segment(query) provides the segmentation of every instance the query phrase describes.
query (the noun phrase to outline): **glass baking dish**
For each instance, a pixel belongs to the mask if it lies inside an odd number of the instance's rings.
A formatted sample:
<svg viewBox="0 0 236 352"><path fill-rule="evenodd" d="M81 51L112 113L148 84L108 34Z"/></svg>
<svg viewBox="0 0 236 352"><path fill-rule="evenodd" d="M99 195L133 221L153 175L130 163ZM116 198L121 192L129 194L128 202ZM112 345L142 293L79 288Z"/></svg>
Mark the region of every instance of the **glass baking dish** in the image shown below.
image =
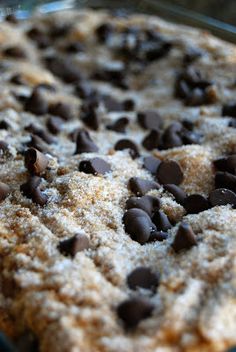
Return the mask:
<svg viewBox="0 0 236 352"><path fill-rule="evenodd" d="M193 0L190 2L186 0L171 0L167 1L163 0L128 0L124 1L120 0L63 0L60 1L26 0L20 2L15 0L8 0L2 5L0 1L0 18L8 14L15 13L21 18L25 18L35 11L40 11L46 13L71 8L93 7L94 8L107 8L115 11L120 10L131 12L139 12L155 14L175 22L197 27L200 27L210 31L217 36L223 39L236 43L236 26L233 25L236 14L235 0L203 0L205 1Z"/></svg>

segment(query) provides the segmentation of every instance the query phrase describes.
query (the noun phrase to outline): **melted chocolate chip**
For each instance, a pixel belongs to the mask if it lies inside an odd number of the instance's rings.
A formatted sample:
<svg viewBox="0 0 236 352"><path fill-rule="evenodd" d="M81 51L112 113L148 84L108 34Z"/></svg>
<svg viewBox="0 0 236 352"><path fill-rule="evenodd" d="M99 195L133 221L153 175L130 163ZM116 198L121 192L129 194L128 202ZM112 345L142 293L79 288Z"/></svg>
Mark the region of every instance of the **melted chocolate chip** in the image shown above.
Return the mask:
<svg viewBox="0 0 236 352"><path fill-rule="evenodd" d="M174 184L166 184L165 186L164 184L164 189L173 195L175 199L179 204L184 205L186 197L187 197L186 193L179 187Z"/></svg>
<svg viewBox="0 0 236 352"><path fill-rule="evenodd" d="M155 224L158 231L164 231L164 232L171 228L172 226L166 214L160 210L157 210L153 216L152 219L153 223Z"/></svg>
<svg viewBox="0 0 236 352"><path fill-rule="evenodd" d="M24 196L31 199L35 203L42 206L46 204L48 200L48 198L45 194L44 195L40 189L41 178L37 176L32 176L34 177L29 178L29 180L25 183L20 186L20 189Z"/></svg>
<svg viewBox="0 0 236 352"><path fill-rule="evenodd" d="M144 168L146 168L152 175L156 175L157 170L161 162L162 161L157 158L153 156L148 156L144 158L143 164Z"/></svg>
<svg viewBox="0 0 236 352"><path fill-rule="evenodd" d="M162 135L161 131L155 130L151 130L148 135L143 139L142 144L145 148L146 149L150 151L154 149L158 149L162 144Z"/></svg>
<svg viewBox="0 0 236 352"><path fill-rule="evenodd" d="M184 206L188 214L196 214L206 210L210 208L210 205L207 199L203 196L199 194L193 194L189 196L185 199L185 201Z"/></svg>
<svg viewBox="0 0 236 352"><path fill-rule="evenodd" d="M129 209L136 208L144 210L149 216L152 216L155 211L159 209L160 205L160 200L156 197L148 195L144 195L146 196L138 197L132 197L127 200L126 205L126 209Z"/></svg>
<svg viewBox="0 0 236 352"><path fill-rule="evenodd" d="M150 302L143 298L134 297L123 302L118 306L117 311L118 316L123 322L126 328L135 328L138 324L141 321L151 316L154 307Z"/></svg>
<svg viewBox="0 0 236 352"><path fill-rule="evenodd" d="M159 129L161 129L163 125L163 121L160 115L155 111L151 110L147 110L147 111L138 112L137 117L138 121L141 126L142 127L146 129L155 130L159 131Z"/></svg>
<svg viewBox="0 0 236 352"><path fill-rule="evenodd" d="M10 187L6 184L2 182L0 182L0 202L1 202L6 199L10 192Z"/></svg>
<svg viewBox="0 0 236 352"><path fill-rule="evenodd" d="M92 140L89 134L86 130L79 130L77 134L76 141L76 149L75 154L87 153L91 153L98 152L98 148Z"/></svg>
<svg viewBox="0 0 236 352"><path fill-rule="evenodd" d="M197 244L196 237L190 225L184 222L180 224L177 232L175 236L174 240L172 244L172 247L176 253L184 249L189 249Z"/></svg>
<svg viewBox="0 0 236 352"><path fill-rule="evenodd" d="M228 189L220 188L210 192L209 196L209 200L212 206L216 206L225 205L229 204L235 206L236 204L236 194Z"/></svg>
<svg viewBox="0 0 236 352"><path fill-rule="evenodd" d="M78 252L85 250L89 248L89 241L88 237L84 234L79 233L67 239L60 242L58 246L59 251L64 255L74 257L77 253Z"/></svg>
<svg viewBox="0 0 236 352"><path fill-rule="evenodd" d="M90 160L85 160L80 162L79 167L79 171L89 174L91 174L96 175L101 174L103 175L111 171L110 165L105 161L102 159L97 157Z"/></svg>
<svg viewBox="0 0 236 352"><path fill-rule="evenodd" d="M121 117L111 124L106 126L106 127L108 130L112 130L119 133L125 133L126 128L129 123L129 119L126 117Z"/></svg>
<svg viewBox="0 0 236 352"><path fill-rule="evenodd" d="M114 147L115 150L124 150L128 149L130 154L133 159L139 157L139 153L138 148L134 142L128 139L122 139L117 142L116 143Z"/></svg>
<svg viewBox="0 0 236 352"><path fill-rule="evenodd" d="M54 104L49 106L49 113L55 116L58 116L62 118L62 119L67 121L73 119L73 113L71 108L69 104L60 102Z"/></svg>
<svg viewBox="0 0 236 352"><path fill-rule="evenodd" d="M142 244L146 243L149 239L151 232L156 230L155 226L152 222L150 218L145 211L136 208L132 208L132 209L127 210L124 215L123 219L125 227L125 231L130 235L133 240L138 242Z"/></svg>
<svg viewBox="0 0 236 352"><path fill-rule="evenodd" d="M160 187L161 186L157 183L153 181L142 179L138 177L131 177L129 181L128 186L132 192L136 194L138 196L142 196L146 194L148 192L153 189L159 189Z"/></svg>
<svg viewBox="0 0 236 352"><path fill-rule="evenodd" d="M172 184L179 185L183 180L183 172L179 164L176 162L172 160L168 161L162 161L159 166L157 170L157 178L160 183L165 184Z"/></svg>
<svg viewBox="0 0 236 352"><path fill-rule="evenodd" d="M38 176L45 172L49 162L48 158L42 153L36 149L34 148L29 148L25 153L25 165L28 170L32 175L36 175Z"/></svg>
<svg viewBox="0 0 236 352"><path fill-rule="evenodd" d="M155 291L159 283L159 274L152 272L151 268L145 267L139 267L135 269L127 276L127 283L130 289L135 290L139 288L149 289L150 290Z"/></svg>
<svg viewBox="0 0 236 352"><path fill-rule="evenodd" d="M41 92L40 89L36 89L38 88L34 89L30 97L26 100L24 108L25 110L30 112L36 115L42 115L47 113L48 111L48 104Z"/></svg>

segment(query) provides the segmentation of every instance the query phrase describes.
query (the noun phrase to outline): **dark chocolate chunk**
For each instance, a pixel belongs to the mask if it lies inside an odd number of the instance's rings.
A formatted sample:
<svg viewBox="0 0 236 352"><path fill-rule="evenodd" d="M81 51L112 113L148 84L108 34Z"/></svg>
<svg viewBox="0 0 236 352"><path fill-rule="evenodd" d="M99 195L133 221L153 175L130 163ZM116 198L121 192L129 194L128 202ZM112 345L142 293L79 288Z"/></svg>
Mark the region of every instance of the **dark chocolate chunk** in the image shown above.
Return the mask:
<svg viewBox="0 0 236 352"><path fill-rule="evenodd" d="M228 189L220 188L210 192L209 196L209 200L212 206L216 206L225 205L229 204L235 206L236 204L236 194Z"/></svg>
<svg viewBox="0 0 236 352"><path fill-rule="evenodd" d="M9 47L3 50L3 54L8 57L14 58L19 59L17 58L21 59L26 58L26 54L24 50L18 46L11 46L13 47Z"/></svg>
<svg viewBox="0 0 236 352"><path fill-rule="evenodd" d="M156 111L152 110L148 110L146 111L138 112L137 117L139 123L143 128L151 130L155 130L159 131L159 129L161 129L163 125L163 120L160 115Z"/></svg>
<svg viewBox="0 0 236 352"><path fill-rule="evenodd" d="M210 208L210 205L207 199L203 196L199 194L194 194L187 196L187 198L185 200L184 206L188 214L196 214L206 210Z"/></svg>
<svg viewBox="0 0 236 352"><path fill-rule="evenodd" d="M0 182L0 202L1 202L6 199L7 195L8 196L10 192L10 187L6 184L2 182Z"/></svg>
<svg viewBox="0 0 236 352"><path fill-rule="evenodd" d="M151 232L148 242L153 242L157 241L161 242L167 239L169 234L167 232L159 231L155 231Z"/></svg>
<svg viewBox="0 0 236 352"><path fill-rule="evenodd" d="M165 190L172 194L177 202L182 205L185 203L185 200L187 196L186 194L181 188L174 184L165 184L164 187Z"/></svg>
<svg viewBox="0 0 236 352"><path fill-rule="evenodd" d="M29 178L28 181L20 186L20 189L24 196L31 199L35 203L42 206L46 204L48 200L48 197L43 193L42 192L40 188L41 178L37 176L33 176Z"/></svg>
<svg viewBox="0 0 236 352"><path fill-rule="evenodd" d="M49 131L53 134L57 134L61 131L61 127L63 123L63 121L60 117L54 116L50 116L47 121L46 125Z"/></svg>
<svg viewBox="0 0 236 352"><path fill-rule="evenodd" d="M98 148L92 140L89 134L86 130L79 130L77 134L76 141L76 149L75 154L87 153L91 153L98 152Z"/></svg>
<svg viewBox="0 0 236 352"><path fill-rule="evenodd" d="M55 116L58 116L62 118L62 119L67 121L73 119L73 113L71 108L69 104L60 102L53 104L49 106L49 113Z"/></svg>
<svg viewBox="0 0 236 352"><path fill-rule="evenodd" d="M79 233L67 239L60 242L58 246L59 251L64 255L73 257L79 252L89 248L89 241L88 237L84 234Z"/></svg>
<svg viewBox="0 0 236 352"><path fill-rule="evenodd" d="M156 197L149 195L144 195L146 196L138 197L131 197L127 200L126 205L126 209L136 208L144 210L149 216L152 216L155 211L159 209L160 205L160 200Z"/></svg>
<svg viewBox="0 0 236 352"><path fill-rule="evenodd" d="M130 289L135 290L138 288L142 288L151 290L155 291L159 283L159 274L153 272L150 268L146 267L139 267L135 269L127 276L127 283Z"/></svg>
<svg viewBox="0 0 236 352"><path fill-rule="evenodd" d="M130 235L133 240L138 242L142 244L146 243L149 239L151 232L156 230L155 226L152 222L150 218L145 211L136 208L132 208L132 209L127 210L124 215L123 219L125 227L125 231Z"/></svg>
<svg viewBox="0 0 236 352"><path fill-rule="evenodd" d="M196 245L197 243L196 237L190 225L186 223L182 222L179 226L178 230L175 236L174 240L172 244L172 247L176 253L184 249L190 249L191 247Z"/></svg>
<svg viewBox="0 0 236 352"><path fill-rule="evenodd" d="M103 175L111 171L110 165L105 161L102 159L97 157L89 160L84 160L80 162L79 167L79 171L89 174L98 175L96 174L101 174Z"/></svg>
<svg viewBox="0 0 236 352"><path fill-rule="evenodd" d="M107 129L110 130L117 131L115 132L121 133L125 133L126 128L129 123L129 119L126 117L121 117L111 124L106 126Z"/></svg>
<svg viewBox="0 0 236 352"><path fill-rule="evenodd" d="M150 302L143 298L134 297L123 302L118 306L117 311L118 316L123 322L126 328L135 328L139 323L141 320L146 319L151 316L154 307Z"/></svg>
<svg viewBox="0 0 236 352"><path fill-rule="evenodd" d="M161 160L153 156L149 156L145 157L143 161L143 165L152 175L156 175L157 170L161 162Z"/></svg>
<svg viewBox="0 0 236 352"><path fill-rule="evenodd" d="M158 231L163 231L165 232L172 227L172 226L169 220L167 215L162 211L161 210L157 210L153 216L152 219L153 223L155 224Z"/></svg>
<svg viewBox="0 0 236 352"><path fill-rule="evenodd" d="M139 157L139 153L138 148L134 142L128 139L122 139L117 142L116 143L114 147L115 150L123 150L128 149L130 154L133 159Z"/></svg>
<svg viewBox="0 0 236 352"><path fill-rule="evenodd" d="M162 161L159 166L157 170L157 178L160 183L165 184L172 184L179 185L183 180L183 172L179 164L176 162L172 160L168 161Z"/></svg>
<svg viewBox="0 0 236 352"><path fill-rule="evenodd" d="M215 176L215 188L224 188L234 191L232 192L236 192L236 176L232 174L231 173L218 171Z"/></svg>
<svg viewBox="0 0 236 352"><path fill-rule="evenodd" d="M25 165L28 170L32 175L36 175L38 176L45 172L49 162L49 159L42 153L38 150L34 148L29 148L25 153Z"/></svg>
<svg viewBox="0 0 236 352"><path fill-rule="evenodd" d="M159 189L160 187L160 186L157 182L149 180L147 180L137 177L131 177L128 184L129 189L138 196L143 196L148 192L153 189Z"/></svg>
<svg viewBox="0 0 236 352"><path fill-rule="evenodd" d="M41 90L36 88L37 89L34 89L30 97L26 100L24 108L25 108L25 110L30 112L36 115L42 115L47 113L48 111L48 104L41 92Z"/></svg>
<svg viewBox="0 0 236 352"><path fill-rule="evenodd" d="M236 118L236 103L234 102L230 102L232 103L225 104L222 109L222 116L228 116Z"/></svg>
<svg viewBox="0 0 236 352"><path fill-rule="evenodd" d="M161 131L155 130L151 130L148 135L143 139L142 144L146 149L150 151L154 149L158 149L162 144L162 135Z"/></svg>

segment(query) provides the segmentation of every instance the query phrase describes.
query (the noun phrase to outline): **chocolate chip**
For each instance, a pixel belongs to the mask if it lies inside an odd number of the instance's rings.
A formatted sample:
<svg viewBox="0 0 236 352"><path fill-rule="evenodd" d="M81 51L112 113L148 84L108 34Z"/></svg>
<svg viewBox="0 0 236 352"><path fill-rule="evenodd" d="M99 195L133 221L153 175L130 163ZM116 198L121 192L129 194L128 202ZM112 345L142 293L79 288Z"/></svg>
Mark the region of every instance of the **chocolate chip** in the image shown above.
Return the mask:
<svg viewBox="0 0 236 352"><path fill-rule="evenodd" d="M138 242L142 244L146 243L149 239L151 232L156 230L155 226L152 222L150 218L147 214L147 213L140 209L134 208L127 210L124 215L123 219L125 227L125 231L130 235L133 240Z"/></svg>
<svg viewBox="0 0 236 352"><path fill-rule="evenodd" d="M135 107L135 103L133 99L126 99L123 101L123 105L124 111L133 111Z"/></svg>
<svg viewBox="0 0 236 352"><path fill-rule="evenodd" d="M128 184L129 189L138 196L142 196L146 194L148 192L153 189L159 189L160 187L160 186L157 182L148 180L142 179L138 177L131 177Z"/></svg>
<svg viewBox="0 0 236 352"><path fill-rule="evenodd" d="M71 42L65 45L64 49L67 53L71 53L71 54L75 53L79 53L84 51L85 49L83 43L78 41L73 41L75 42Z"/></svg>
<svg viewBox="0 0 236 352"><path fill-rule="evenodd" d="M104 81L123 89L127 89L128 87L126 79L125 70L123 63L110 63L112 64L108 64L102 68L98 68L92 75L91 78L95 80Z"/></svg>
<svg viewBox="0 0 236 352"><path fill-rule="evenodd" d="M135 328L139 323L141 320L146 319L151 316L154 307L150 302L143 298L134 297L123 302L118 306L117 311L118 316L123 322L126 328Z"/></svg>
<svg viewBox="0 0 236 352"><path fill-rule="evenodd" d="M124 111L124 108L122 103L114 98L114 97L107 95L105 95L100 98L103 102L108 112L112 112L114 111L119 112Z"/></svg>
<svg viewBox="0 0 236 352"><path fill-rule="evenodd" d="M215 167L220 171L225 171L231 173L235 173L236 171L236 156L235 154L227 157L223 157L218 159L213 162Z"/></svg>
<svg viewBox="0 0 236 352"><path fill-rule="evenodd" d="M167 232L159 231L155 231L151 232L148 242L153 242L157 241L161 242L167 239L169 234Z"/></svg>
<svg viewBox="0 0 236 352"><path fill-rule="evenodd" d="M1 202L6 199L7 195L8 196L10 192L10 187L6 184L2 182L0 182L0 202Z"/></svg>
<svg viewBox="0 0 236 352"><path fill-rule="evenodd" d="M197 244L196 237L190 225L186 223L182 222L179 226L178 230L175 236L174 240L172 244L172 247L176 253L184 249L189 249Z"/></svg>
<svg viewBox="0 0 236 352"><path fill-rule="evenodd" d="M134 142L128 139L122 139L117 142L116 143L114 147L115 150L124 150L128 149L130 154L133 159L139 157L139 153L138 148Z"/></svg>
<svg viewBox="0 0 236 352"><path fill-rule="evenodd" d="M47 157L42 153L36 149L34 148L29 148L25 153L25 165L28 170L31 174L39 176L40 174L44 173L48 165L49 161Z"/></svg>
<svg viewBox="0 0 236 352"><path fill-rule="evenodd" d="M24 50L18 46L11 46L13 47L9 47L3 50L3 54L8 57L14 58L19 59L17 58L21 59L26 58L26 54Z"/></svg>
<svg viewBox="0 0 236 352"><path fill-rule="evenodd" d="M236 204L236 194L228 189L220 188L210 192L209 196L209 200L212 206L217 206L230 204L235 206Z"/></svg>
<svg viewBox="0 0 236 352"><path fill-rule="evenodd" d="M73 257L79 252L89 248L89 241L88 237L84 234L79 233L67 239L60 242L58 246L59 251L64 255Z"/></svg>
<svg viewBox="0 0 236 352"><path fill-rule="evenodd" d="M183 180L183 172L180 166L177 162L171 160L169 161L162 161L159 166L157 170L157 178L160 183L165 184L172 184L179 185Z"/></svg>
<svg viewBox="0 0 236 352"><path fill-rule="evenodd" d="M172 226L169 220L167 215L162 211L161 210L157 210L153 216L152 219L153 223L155 224L158 231L164 231L164 232L171 228Z"/></svg>
<svg viewBox="0 0 236 352"><path fill-rule="evenodd" d="M107 129L110 130L117 131L115 132L121 133L125 133L126 128L129 123L129 119L126 117L121 117L111 124L106 126Z"/></svg>
<svg viewBox="0 0 236 352"><path fill-rule="evenodd" d="M183 130L181 134L183 143L185 145L196 144L200 144L201 140L201 135L198 133L191 131Z"/></svg>
<svg viewBox="0 0 236 352"><path fill-rule="evenodd" d="M32 40L35 42L38 47L38 48L42 49L46 48L51 44L50 39L47 34L38 28L37 27L33 27L27 32L27 36Z"/></svg>
<svg viewBox="0 0 236 352"><path fill-rule="evenodd" d="M27 144L28 147L31 147L36 149L40 151L41 152L50 153L50 151L47 145L39 136L35 135L31 135L31 139L30 140Z"/></svg>
<svg viewBox="0 0 236 352"><path fill-rule="evenodd" d="M80 117L83 122L89 127L94 130L98 130L100 122L99 116L94 108L91 108L86 111L82 111Z"/></svg>
<svg viewBox="0 0 236 352"><path fill-rule="evenodd" d="M157 158L153 156L148 156L144 158L143 165L152 175L156 175L157 170L161 162L162 161Z"/></svg>
<svg viewBox="0 0 236 352"><path fill-rule="evenodd" d="M69 104L60 102L53 104L49 106L49 113L55 116L58 116L62 118L62 119L67 121L73 119L73 113L71 108Z"/></svg>
<svg viewBox="0 0 236 352"><path fill-rule="evenodd" d="M38 127L33 124L31 124L25 127L26 132L27 131L30 132L35 135L39 137L47 143L50 144L54 142L54 138L46 131L41 128Z"/></svg>
<svg viewBox="0 0 236 352"><path fill-rule="evenodd" d="M152 216L155 211L160 208L160 200L156 197L148 195L144 195L146 196L138 197L131 197L127 200L126 205L126 209L129 209L136 208L144 210L149 216Z"/></svg>
<svg viewBox="0 0 236 352"><path fill-rule="evenodd" d="M181 134L182 130L182 125L178 122L174 122L176 123L173 123L169 126L166 129L163 134L162 140L163 144L162 147L163 149L167 149L182 146L183 144L183 142Z"/></svg>
<svg viewBox="0 0 236 352"><path fill-rule="evenodd" d="M76 149L75 154L88 153L93 153L98 152L98 148L92 140L89 134L86 130L79 130L77 134L76 141Z"/></svg>
<svg viewBox="0 0 236 352"><path fill-rule="evenodd" d="M110 165L105 161L102 159L97 157L89 160L87 160L81 161L79 165L79 171L89 174L98 175L96 174L101 174L103 175L111 171Z"/></svg>
<svg viewBox="0 0 236 352"><path fill-rule="evenodd" d="M210 205L207 199L203 196L199 194L193 194L189 196L185 199L185 201L184 206L188 214L196 214L206 210L210 208Z"/></svg>
<svg viewBox="0 0 236 352"><path fill-rule="evenodd" d="M164 189L173 195L175 199L177 202L178 203L182 205L185 203L185 200L187 196L185 192L179 187L174 184L166 184L165 186L164 184Z"/></svg>
<svg viewBox="0 0 236 352"><path fill-rule="evenodd" d="M162 144L162 135L161 131L153 130L151 131L150 131L148 135L143 139L142 144L145 148L146 149L150 151L154 149L158 149Z"/></svg>
<svg viewBox="0 0 236 352"><path fill-rule="evenodd" d="M21 75L20 74L16 74L12 76L10 80L11 83L18 85L24 85L25 83Z"/></svg>
<svg viewBox="0 0 236 352"><path fill-rule="evenodd" d="M232 103L225 104L222 109L222 116L228 116L236 118L236 103L234 102L230 102Z"/></svg>
<svg viewBox="0 0 236 352"><path fill-rule="evenodd" d="M160 115L155 111L151 110L147 110L147 111L138 112L137 117L139 123L142 127L146 129L155 130L159 131L159 129L161 129L163 125L163 121Z"/></svg>
<svg viewBox="0 0 236 352"><path fill-rule="evenodd" d="M41 178L37 176L31 176L28 181L20 186L20 189L24 196L31 199L35 203L42 206L46 204L48 200L48 197L44 194L42 192L40 188Z"/></svg>
<svg viewBox="0 0 236 352"><path fill-rule="evenodd" d="M104 43L109 39L113 32L113 26L111 24L107 23L103 23L96 28L95 32L97 37L101 43Z"/></svg>
<svg viewBox="0 0 236 352"><path fill-rule="evenodd" d="M232 173L224 172L220 172L220 171L216 173L215 178L215 187L218 188L224 188L232 190L234 192L236 192L236 176L231 174Z"/></svg>
<svg viewBox="0 0 236 352"><path fill-rule="evenodd" d="M65 38L69 33L70 35L71 28L72 30L72 25L70 23L66 23L54 22L50 27L50 33L49 33L52 38L55 39L63 37Z"/></svg>
<svg viewBox="0 0 236 352"><path fill-rule="evenodd" d="M91 97L96 94L94 88L86 81L81 81L76 85L75 90L76 95L77 95L82 99L87 99Z"/></svg>
<svg viewBox="0 0 236 352"><path fill-rule="evenodd" d="M0 129L7 130L11 127L10 126L5 120L1 120L3 121L0 121Z"/></svg>
<svg viewBox="0 0 236 352"><path fill-rule="evenodd" d="M142 288L151 290L155 291L157 287L159 284L159 274L152 272L151 268L145 267L139 267L135 269L127 276L127 283L130 289L135 290L139 288Z"/></svg>
<svg viewBox="0 0 236 352"><path fill-rule="evenodd" d="M52 116L48 118L46 125L49 131L53 134L57 134L61 131L61 127L63 123L63 120L61 118L54 116Z"/></svg>
<svg viewBox="0 0 236 352"><path fill-rule="evenodd" d="M36 115L42 115L47 113L48 111L48 104L41 92L40 89L34 89L30 97L26 100L24 108L25 110L30 112Z"/></svg>
<svg viewBox="0 0 236 352"><path fill-rule="evenodd" d="M47 57L46 60L46 64L48 69L55 75L61 79L66 83L76 83L84 79L84 77L79 68L72 62L68 59L64 59L60 57Z"/></svg>

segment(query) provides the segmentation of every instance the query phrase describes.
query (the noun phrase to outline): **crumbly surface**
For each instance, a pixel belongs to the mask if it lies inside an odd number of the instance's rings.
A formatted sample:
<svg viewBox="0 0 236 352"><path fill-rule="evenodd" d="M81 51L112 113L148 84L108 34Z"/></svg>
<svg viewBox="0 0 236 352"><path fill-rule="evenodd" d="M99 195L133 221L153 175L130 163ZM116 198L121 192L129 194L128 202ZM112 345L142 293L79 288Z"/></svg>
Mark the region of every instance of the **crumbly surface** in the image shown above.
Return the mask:
<svg viewBox="0 0 236 352"><path fill-rule="evenodd" d="M159 18L142 15L132 15L128 17L115 17L105 12L85 10L45 15L36 15L31 19L15 24L4 22L0 23L1 70L0 79L0 121L7 121L9 129L0 129L0 139L8 143L8 152L1 155L0 181L10 185L11 193L0 205L0 313L0 326L10 337L15 338L30 330L38 340L41 352L183 352L222 352L236 343L236 211L229 205L215 207L197 214L186 215L185 209L162 187L158 190L148 192L161 198L161 207L176 225L170 228L168 240L142 245L132 240L125 231L122 220L125 209L125 203L131 193L127 186L130 177L136 176L152 180L153 176L143 168L143 156L153 154L163 160L170 159L178 161L184 171L184 180L181 186L188 194L197 193L207 196L214 187L214 171L211 161L226 154L236 152L236 133L234 128L228 126L229 118L221 116L222 104L234 100L236 91L235 77L236 57L236 48L232 45L219 40L204 31L168 23ZM82 53L72 55L73 64L87 75L97 66L114 60L111 50L98 42L94 32L98 25L109 21L121 28L133 25L155 29L166 38L175 44L167 57L152 62L137 74L129 78L129 90L123 90L107 82L93 81L94 85L99 91L110 94L120 101L131 97L135 102L135 112L109 112L101 107L100 113L101 123L97 131L87 129L99 149L99 153L74 155L75 143L68 136L79 127L85 127L78 114L82 100L74 94L73 85L64 83L44 66L43 55L56 52L69 40L79 40L85 44L86 50ZM74 119L65 122L54 143L48 145L49 166L43 181L43 188L50 201L44 206L37 205L20 193L20 185L26 182L28 176L21 147L30 139L30 133L24 130L30 123L45 128L46 116L38 116L25 111L16 95L29 96L33 88L40 83L56 84L57 92L43 91L45 99L50 103L59 101L69 103L74 112ZM141 141L147 133L136 121L136 112L144 109L157 109L167 126L172 122L188 119L194 122L196 131L203 135L201 144L184 145L180 147L149 152L143 148ZM172 96L176 73L182 66L183 55L187 47L199 47L205 54L191 65L200 70L207 79L214 81L217 98L214 104L197 106L185 106L182 101ZM155 306L153 314L141 322L134 331L127 331L117 317L116 308L124 299L137 294L146 295ZM126 276L140 264L160 273L160 284L154 295L144 290L133 292L126 285ZM33 25L40 28L48 28L54 24L72 24L72 30L67 34L55 39L54 45L41 51L25 34ZM172 251L170 245L175 235L180 219L189 222L198 238L198 245L177 254ZM90 249L78 253L73 259L58 252L58 242L82 231L90 238ZM106 175L91 175L78 171L79 161L98 156L110 163L112 171ZM138 145L141 156L133 160L127 151L114 151L114 145L120 138L129 138ZM124 135L108 130L104 126L125 115L131 120ZM1 53L5 47L18 45L25 50L27 58L7 58ZM12 74L20 74L25 84L19 85L8 82Z"/></svg>

